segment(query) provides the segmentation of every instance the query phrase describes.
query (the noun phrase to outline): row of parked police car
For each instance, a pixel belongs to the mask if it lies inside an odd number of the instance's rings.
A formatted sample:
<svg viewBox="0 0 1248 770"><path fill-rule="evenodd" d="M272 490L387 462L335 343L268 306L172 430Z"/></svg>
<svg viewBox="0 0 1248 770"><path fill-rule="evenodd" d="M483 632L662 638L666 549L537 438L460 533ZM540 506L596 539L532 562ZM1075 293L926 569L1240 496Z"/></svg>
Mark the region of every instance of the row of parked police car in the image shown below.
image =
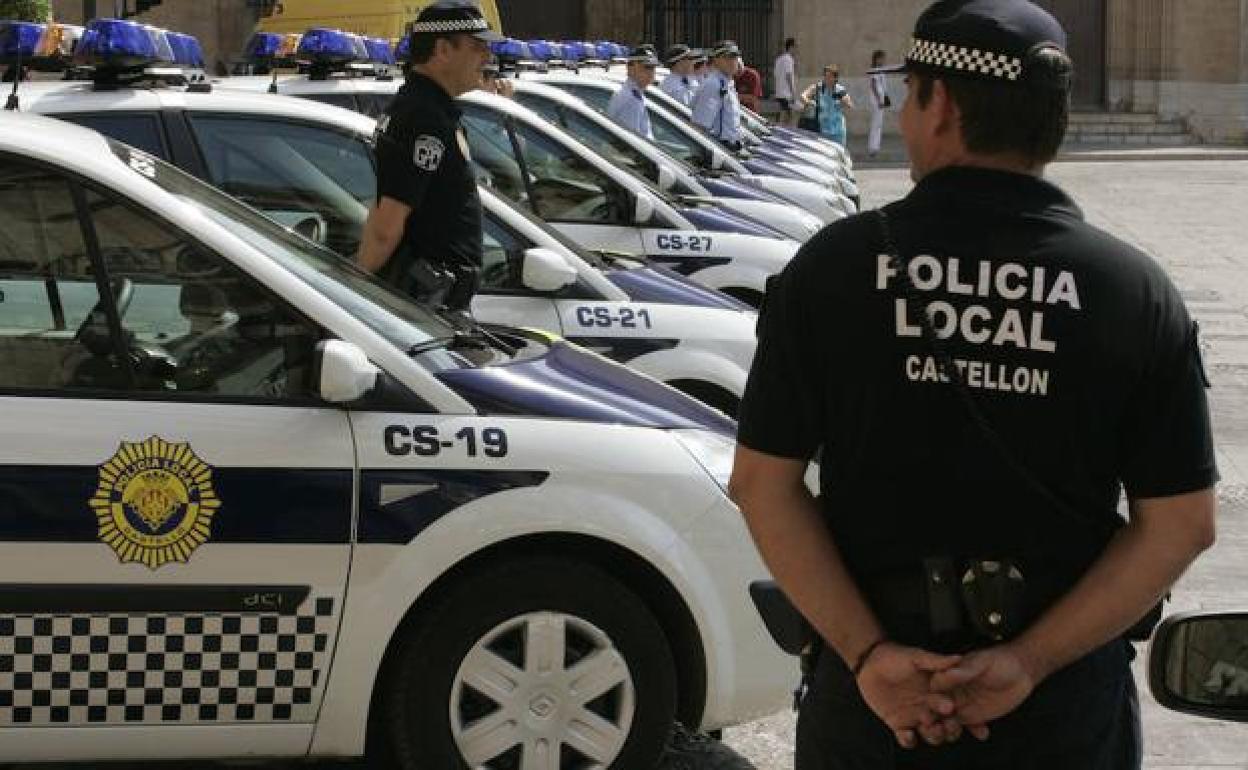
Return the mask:
<svg viewBox="0 0 1248 770"><path fill-rule="evenodd" d="M738 404L754 348L754 321L765 283L820 226L856 210L851 161L838 146L746 116L748 148L732 154L695 127L683 107L651 89L652 142L618 128L603 112L621 77L614 44L499 44L502 58L559 60L522 64L513 99L482 92L462 97L465 129L480 175L486 249L484 286L468 323L414 303L356 269L351 261L376 190L373 119L400 87L390 46L329 30L253 39L248 54L272 75L207 79L195 40L124 21L98 20L85 29L0 21L0 61L17 77L0 125L0 753L2 761L354 756L368 748L406 768L648 768L676 719L711 730L773 712L784 704L795 673L767 636L748 589L768 576L726 491ZM65 71L65 80L21 81L23 68Z"/></svg>
<svg viewBox="0 0 1248 770"><path fill-rule="evenodd" d="M400 87L390 49L327 29L283 39L258 35L249 49L258 67L291 74L207 78L194 40L125 21L97 20L84 29L0 22L0 56L10 72L63 70L65 77L13 78L12 109L0 114L0 760L359 755L368 745L408 768L650 767L676 720L711 730L773 712L784 704L796 671L770 641L747 589L768 576L725 489L732 460L735 412L754 349L754 323L764 284L820 226L855 210L849 160L828 144L751 121L752 148L734 155L696 129L681 106L653 96L654 144L619 128L602 113L621 77L608 56L592 73L530 64L511 99L479 91L462 98L465 130L479 168L485 239L484 283L469 325L398 295L351 264L376 189L372 119Z"/></svg>

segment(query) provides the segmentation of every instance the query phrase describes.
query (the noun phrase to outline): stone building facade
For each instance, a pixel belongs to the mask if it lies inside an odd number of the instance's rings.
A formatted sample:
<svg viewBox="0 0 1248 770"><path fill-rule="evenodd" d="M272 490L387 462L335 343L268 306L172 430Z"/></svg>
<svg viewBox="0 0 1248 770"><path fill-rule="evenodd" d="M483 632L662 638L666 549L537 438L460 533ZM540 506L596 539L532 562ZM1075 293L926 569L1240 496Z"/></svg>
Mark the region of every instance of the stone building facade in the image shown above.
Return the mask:
<svg viewBox="0 0 1248 770"><path fill-rule="evenodd" d="M1037 0L1057 14L1070 33L1079 79L1076 94L1077 109L1145 113L1183 121L1196 138L1210 142L1248 143L1248 0ZM799 79L803 85L816 81L824 64L837 64L859 108L849 115L851 133L862 134L868 119L865 70L875 49L886 50L889 61L898 60L908 47L913 21L930 0L749 0L768 9L767 46L756 46L750 63L770 78L771 61L788 35L798 40ZM653 15L685 3L700 16L741 5L741 0L498 0L505 30L526 36L572 37L635 42L656 28ZM143 15L145 21L197 35L203 44L210 67L227 66L242 48L258 19L255 0L166 0ZM80 23L88 7L107 15L120 0L52 0L57 18ZM905 87L896 79L889 85L894 104L900 104ZM737 37L758 39L758 29L736 31ZM888 130L896 132L896 112L889 113ZM693 45L707 45L711 40L689 40ZM677 41L654 39L661 46Z"/></svg>

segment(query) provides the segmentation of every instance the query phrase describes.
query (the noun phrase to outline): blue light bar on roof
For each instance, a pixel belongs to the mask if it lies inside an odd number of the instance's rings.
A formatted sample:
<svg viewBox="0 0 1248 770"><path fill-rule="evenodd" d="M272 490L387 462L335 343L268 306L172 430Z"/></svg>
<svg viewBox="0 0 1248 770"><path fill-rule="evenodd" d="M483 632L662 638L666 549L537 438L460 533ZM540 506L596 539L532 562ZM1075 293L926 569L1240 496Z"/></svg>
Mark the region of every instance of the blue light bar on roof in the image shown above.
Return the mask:
<svg viewBox="0 0 1248 770"><path fill-rule="evenodd" d="M166 35L173 53L174 61L177 65L194 69L203 69L205 64L201 45L195 37L186 34L170 32Z"/></svg>
<svg viewBox="0 0 1248 770"><path fill-rule="evenodd" d="M246 46L244 56L249 60L257 60L270 59L276 55L283 41L283 36L279 34L266 32L255 32Z"/></svg>
<svg viewBox="0 0 1248 770"><path fill-rule="evenodd" d="M15 62L17 58L28 60L34 57L39 44L45 33L46 29L45 25L36 23L15 21L0 21L0 61L7 64Z"/></svg>
<svg viewBox="0 0 1248 770"><path fill-rule="evenodd" d="M490 44L491 52L501 60L506 61L517 61L532 58L533 54L530 50L528 45L522 41L513 38L509 38L504 40L495 42Z"/></svg>
<svg viewBox="0 0 1248 770"><path fill-rule="evenodd" d="M394 48L394 58L397 63L404 63L410 60L411 56L411 40L410 36L405 35L397 42Z"/></svg>
<svg viewBox="0 0 1248 770"><path fill-rule="evenodd" d="M143 29L152 41L153 46L156 51L157 61L161 63L173 64L175 61L173 50L168 38L168 33L161 29L144 24Z"/></svg>
<svg viewBox="0 0 1248 770"><path fill-rule="evenodd" d="M141 25L134 22L114 19L98 19L90 22L79 46L77 57L80 63L108 68L136 69L161 61L155 38ZM170 51L169 58L173 59Z"/></svg>
<svg viewBox="0 0 1248 770"><path fill-rule="evenodd" d="M315 28L307 31L303 36L298 49L298 58L314 63L334 65L343 65L360 60L361 54L355 43L348 34L337 30L322 28ZM360 48L364 47L361 41Z"/></svg>
<svg viewBox="0 0 1248 770"><path fill-rule="evenodd" d="M396 62L393 52L388 41L382 38L365 38L365 44L369 53L369 59L375 63L385 65L394 65Z"/></svg>
<svg viewBox="0 0 1248 770"><path fill-rule="evenodd" d="M536 40L529 40L528 45L533 59L540 61L549 61L553 58L555 58L552 44L546 41Z"/></svg>
<svg viewBox="0 0 1248 770"><path fill-rule="evenodd" d="M594 52L592 48L578 41L566 41L562 44L564 51L564 59L570 61L581 61L594 57Z"/></svg>
<svg viewBox="0 0 1248 770"><path fill-rule="evenodd" d="M594 44L595 53L598 59L607 60L614 58L616 53L614 44L604 41Z"/></svg>

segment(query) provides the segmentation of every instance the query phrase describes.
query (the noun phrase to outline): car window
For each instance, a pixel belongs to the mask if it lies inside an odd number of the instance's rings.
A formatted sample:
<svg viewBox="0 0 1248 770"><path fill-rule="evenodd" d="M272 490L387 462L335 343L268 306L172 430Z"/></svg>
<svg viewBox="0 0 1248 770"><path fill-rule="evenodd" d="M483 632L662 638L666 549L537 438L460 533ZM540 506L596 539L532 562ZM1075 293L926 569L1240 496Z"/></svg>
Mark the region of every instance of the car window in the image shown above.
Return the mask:
<svg viewBox="0 0 1248 770"><path fill-rule="evenodd" d="M87 190L87 201L102 257L112 284L126 347L134 363L134 390L177 396L218 396L268 400L301 399L312 395L310 372L319 331L227 261L195 244L154 217L96 190Z"/></svg>
<svg viewBox="0 0 1248 770"><path fill-rule="evenodd" d="M582 222L612 224L623 223L624 217L620 203L624 198L617 184L606 175L568 147L558 143L528 124L516 124L515 130L530 183L532 207L544 220L560 222Z"/></svg>
<svg viewBox="0 0 1248 770"><path fill-rule="evenodd" d="M612 95L608 89L598 88L591 86L557 83L556 85L573 94L584 101L596 110L605 114L607 113Z"/></svg>
<svg viewBox="0 0 1248 770"><path fill-rule="evenodd" d="M357 253L364 223L376 196L376 170L369 147L362 139L330 129L275 120L236 116L191 115L191 123L214 185L268 214L273 219L345 256Z"/></svg>
<svg viewBox="0 0 1248 770"><path fill-rule="evenodd" d="M154 156L165 160L169 159L162 136L159 118L153 113L110 113L106 114L71 114L57 115L58 118L81 125L142 150Z"/></svg>
<svg viewBox="0 0 1248 770"><path fill-rule="evenodd" d="M394 99L394 95L382 94L361 93L357 94L358 110L369 117L377 118L384 114L386 110Z"/></svg>
<svg viewBox="0 0 1248 770"><path fill-rule="evenodd" d="M482 219L484 251L481 289L483 293L500 293L513 294L527 291L522 282L522 268L524 251L529 247L527 243L491 215L487 214Z"/></svg>
<svg viewBox="0 0 1248 770"><path fill-rule="evenodd" d="M5 157L0 160L0 388L37 391L95 387L125 380L106 334L103 339L84 339L86 322L99 303L99 294L68 181L52 173ZM80 367L81 362L94 357L96 367ZM86 345L98 345L98 356L91 356Z"/></svg>
<svg viewBox="0 0 1248 770"><path fill-rule="evenodd" d="M542 97L525 93L515 96L518 101L559 126L617 166L635 173L652 182L658 183L658 166L625 140L615 135L608 129L586 118L572 109L564 108Z"/></svg>
<svg viewBox="0 0 1248 770"><path fill-rule="evenodd" d="M479 108L469 107L464 112L462 124L468 142L476 176L479 183L522 205L528 205L528 193L521 167L515 155L510 136L500 117L494 113Z"/></svg>
<svg viewBox="0 0 1248 770"><path fill-rule="evenodd" d="M353 111L359 111L359 107L356 99L352 94L329 94L322 93L318 94L301 94L304 98L321 103Z"/></svg>
<svg viewBox="0 0 1248 770"><path fill-rule="evenodd" d="M677 127L675 123L655 110L650 108L651 124L656 143L666 152L690 165L701 168L708 168L710 164L708 154L703 146Z"/></svg>

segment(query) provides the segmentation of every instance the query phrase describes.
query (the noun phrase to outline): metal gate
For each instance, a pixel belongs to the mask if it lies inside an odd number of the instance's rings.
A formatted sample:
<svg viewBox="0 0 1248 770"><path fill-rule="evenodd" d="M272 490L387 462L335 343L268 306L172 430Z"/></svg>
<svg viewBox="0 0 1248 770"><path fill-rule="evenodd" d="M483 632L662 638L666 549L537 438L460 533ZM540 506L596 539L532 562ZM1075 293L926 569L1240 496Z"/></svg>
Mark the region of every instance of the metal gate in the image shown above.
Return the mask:
<svg viewBox="0 0 1248 770"><path fill-rule="evenodd" d="M498 5L503 30L506 35L525 40L533 39L568 40L580 39L585 34L585 0L539 0L499 0Z"/></svg>
<svg viewBox="0 0 1248 770"><path fill-rule="evenodd" d="M1075 65L1075 78L1073 86L1072 100L1075 108L1092 109L1103 109L1105 105L1107 25L1105 0L1035 0L1037 4L1045 8L1059 20L1068 33L1068 48Z"/></svg>
<svg viewBox="0 0 1248 770"><path fill-rule="evenodd" d="M770 69L770 62L774 55L771 33L771 23L774 4L773 0L645 0L645 40L655 44L661 53L669 46L676 43L686 43L694 47L708 47L714 42L725 39L735 40L741 48L745 62L765 75Z"/></svg>

